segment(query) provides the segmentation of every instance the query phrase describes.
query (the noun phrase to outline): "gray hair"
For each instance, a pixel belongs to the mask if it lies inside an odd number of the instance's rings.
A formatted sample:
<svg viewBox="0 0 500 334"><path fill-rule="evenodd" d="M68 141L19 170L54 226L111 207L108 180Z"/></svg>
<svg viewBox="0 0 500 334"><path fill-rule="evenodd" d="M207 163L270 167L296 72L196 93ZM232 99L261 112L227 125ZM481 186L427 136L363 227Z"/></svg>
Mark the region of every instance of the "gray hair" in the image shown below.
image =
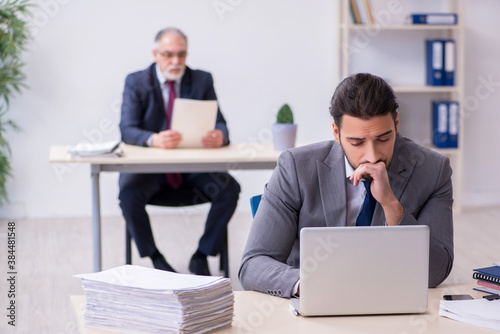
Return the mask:
<svg viewBox="0 0 500 334"><path fill-rule="evenodd" d="M168 27L161 30L156 34L155 41L155 45L157 46L159 42L163 37L164 36L168 34L174 34L182 37L185 41L187 45L187 41L188 43L187 37L180 29L173 27Z"/></svg>

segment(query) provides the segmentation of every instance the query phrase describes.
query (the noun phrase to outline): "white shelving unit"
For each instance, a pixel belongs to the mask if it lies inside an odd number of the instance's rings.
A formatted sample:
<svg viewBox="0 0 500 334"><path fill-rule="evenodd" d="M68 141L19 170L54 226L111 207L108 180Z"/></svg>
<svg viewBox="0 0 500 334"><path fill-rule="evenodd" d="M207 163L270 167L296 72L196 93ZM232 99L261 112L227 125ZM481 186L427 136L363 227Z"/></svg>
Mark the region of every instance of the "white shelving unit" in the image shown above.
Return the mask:
<svg viewBox="0 0 500 334"><path fill-rule="evenodd" d="M455 209L461 210L463 144L464 140L464 45L464 0L415 1L401 0L397 8L392 7L394 2L387 0L371 0L372 10L375 17L375 25L354 24L350 10L350 0L338 0L339 27L338 31L339 49L339 81L351 74L359 72L368 72L381 76L391 84L399 100L401 124L411 131L417 138L402 131L403 134L449 157L452 162ZM425 40L433 38L454 39L456 44L455 86L427 86L425 82ZM432 100L451 100L459 102L460 110L458 149L440 149L432 147L431 134L432 130L431 117L431 104ZM440 12L458 13L458 25L412 25L406 17L413 13L431 13ZM391 66L395 61L400 66L388 74L383 71ZM377 22L377 14L384 14L384 22ZM418 120L405 125L405 120L412 117Z"/></svg>

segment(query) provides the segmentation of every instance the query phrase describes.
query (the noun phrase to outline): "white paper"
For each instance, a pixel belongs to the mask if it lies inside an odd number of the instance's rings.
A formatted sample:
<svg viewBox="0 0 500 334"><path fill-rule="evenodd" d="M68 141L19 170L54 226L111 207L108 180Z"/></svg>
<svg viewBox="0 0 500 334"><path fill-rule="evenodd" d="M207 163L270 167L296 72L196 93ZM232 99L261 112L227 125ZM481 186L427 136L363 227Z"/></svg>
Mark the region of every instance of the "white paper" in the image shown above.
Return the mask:
<svg viewBox="0 0 500 334"><path fill-rule="evenodd" d="M130 265L126 265L100 272L87 274L74 275L82 280L86 302L84 313L84 322L86 326L130 333L177 333L194 334L203 333L209 330L225 327L231 324L234 312L234 298L230 278L181 274Z"/></svg>
<svg viewBox="0 0 500 334"><path fill-rule="evenodd" d="M454 301L446 301L442 300L440 303L439 315L447 317L459 321L483 327L500 330L500 300L495 300L491 301L481 298L481 299Z"/></svg>
<svg viewBox="0 0 500 334"><path fill-rule="evenodd" d="M120 140L115 140L113 141L109 141L100 143L82 142L79 143L69 149L68 148L68 153L75 154L73 155L87 156L102 155L111 154L118 149L119 143L120 145Z"/></svg>
<svg viewBox="0 0 500 334"><path fill-rule="evenodd" d="M129 287L150 290L171 290L175 291L182 290L198 289L218 283L222 277L218 276L206 276L185 274L181 274L133 265L124 265L103 271L94 273L75 275L75 277L92 281L110 284L117 286Z"/></svg>
<svg viewBox="0 0 500 334"><path fill-rule="evenodd" d="M196 100L176 98L174 103L171 129L181 133L183 138L178 147L181 148L192 148L203 147L201 140L207 133L215 128L218 105L217 100L204 101L206 100Z"/></svg>

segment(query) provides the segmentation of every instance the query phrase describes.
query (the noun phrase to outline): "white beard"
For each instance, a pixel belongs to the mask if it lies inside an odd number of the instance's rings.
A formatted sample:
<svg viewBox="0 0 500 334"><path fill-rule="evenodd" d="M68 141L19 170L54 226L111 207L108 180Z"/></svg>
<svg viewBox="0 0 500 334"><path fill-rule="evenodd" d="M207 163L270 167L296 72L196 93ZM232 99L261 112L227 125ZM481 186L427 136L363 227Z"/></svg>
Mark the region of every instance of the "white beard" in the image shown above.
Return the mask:
<svg viewBox="0 0 500 334"><path fill-rule="evenodd" d="M164 71L162 73L166 80L172 81L176 81L182 77L186 69L180 66L170 66ZM171 70L175 70L174 69L182 70L179 73L175 74L170 72Z"/></svg>

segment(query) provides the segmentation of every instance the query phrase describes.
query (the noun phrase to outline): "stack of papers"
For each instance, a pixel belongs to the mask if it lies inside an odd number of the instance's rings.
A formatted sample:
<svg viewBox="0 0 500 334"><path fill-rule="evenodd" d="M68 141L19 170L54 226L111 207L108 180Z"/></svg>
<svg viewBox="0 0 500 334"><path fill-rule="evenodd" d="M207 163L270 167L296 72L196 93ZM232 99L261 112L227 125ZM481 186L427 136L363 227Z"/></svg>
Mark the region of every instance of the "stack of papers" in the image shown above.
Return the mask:
<svg viewBox="0 0 500 334"><path fill-rule="evenodd" d="M500 300L494 300L490 301L483 298L482 299L451 301L441 300L439 314L446 317L459 321L479 326L497 330L500 330Z"/></svg>
<svg viewBox="0 0 500 334"><path fill-rule="evenodd" d="M69 153L75 156L84 157L117 157L121 156L123 152L119 147L120 141L107 141L109 142L96 143L82 142L68 149L68 153Z"/></svg>
<svg viewBox="0 0 500 334"><path fill-rule="evenodd" d="M234 308L234 298L230 279L221 277L188 275L180 274L132 265L127 265L96 273L78 275L74 276L80 278L85 292L86 303L84 314L84 325L91 327L110 329L131 333L202 333L230 325L232 321Z"/></svg>

